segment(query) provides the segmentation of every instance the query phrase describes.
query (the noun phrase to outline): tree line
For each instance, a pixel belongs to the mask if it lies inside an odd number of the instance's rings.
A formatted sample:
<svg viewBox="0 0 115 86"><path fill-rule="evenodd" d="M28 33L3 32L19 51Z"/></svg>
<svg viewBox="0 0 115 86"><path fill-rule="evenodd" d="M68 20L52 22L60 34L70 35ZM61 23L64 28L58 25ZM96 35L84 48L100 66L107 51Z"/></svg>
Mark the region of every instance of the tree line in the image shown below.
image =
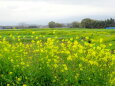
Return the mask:
<svg viewBox="0 0 115 86"><path fill-rule="evenodd" d="M66 24L59 23L55 23L57 22L52 21L48 23L49 28L60 28L64 27L71 28L102 28L111 27L115 27L115 19L112 18L104 20L96 20L88 18L83 19L81 22L75 22L77 21L64 25Z"/></svg>

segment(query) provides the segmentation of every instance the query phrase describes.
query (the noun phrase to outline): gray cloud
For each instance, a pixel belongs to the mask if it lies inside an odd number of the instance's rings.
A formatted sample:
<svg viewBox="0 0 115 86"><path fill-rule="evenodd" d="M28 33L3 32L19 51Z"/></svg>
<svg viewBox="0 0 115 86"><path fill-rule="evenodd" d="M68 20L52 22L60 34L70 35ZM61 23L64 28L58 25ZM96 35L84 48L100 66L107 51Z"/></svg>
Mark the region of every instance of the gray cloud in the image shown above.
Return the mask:
<svg viewBox="0 0 115 86"><path fill-rule="evenodd" d="M79 20L86 17L89 17L97 19L102 19L111 17L115 18L115 9L114 11L115 5L115 0L0 0L1 5L0 6L0 22L1 24L5 24L5 22L11 24L12 21L12 23L23 22L32 23L32 22L38 24L41 20L43 25L43 20L45 25L47 20L47 22L51 20L62 22L68 22L76 20Z"/></svg>
<svg viewBox="0 0 115 86"><path fill-rule="evenodd" d="M78 4L82 5L86 4L84 5L99 5L103 6L107 5L105 6L111 5L109 6L114 6L115 2L115 0L0 0L1 1L25 1L29 2L27 1L36 2L42 2L40 1L45 2L59 4L69 4L78 5Z"/></svg>

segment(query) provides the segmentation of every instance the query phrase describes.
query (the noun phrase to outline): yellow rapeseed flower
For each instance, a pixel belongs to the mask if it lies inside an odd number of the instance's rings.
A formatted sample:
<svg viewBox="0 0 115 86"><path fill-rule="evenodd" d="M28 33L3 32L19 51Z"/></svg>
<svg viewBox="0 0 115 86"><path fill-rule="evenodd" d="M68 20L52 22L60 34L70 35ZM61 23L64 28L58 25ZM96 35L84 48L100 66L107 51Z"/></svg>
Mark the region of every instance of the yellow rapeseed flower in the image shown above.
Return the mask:
<svg viewBox="0 0 115 86"><path fill-rule="evenodd" d="M53 65L55 69L56 68L59 66L56 64Z"/></svg>
<svg viewBox="0 0 115 86"><path fill-rule="evenodd" d="M21 78L17 78L17 81L21 81Z"/></svg>
<svg viewBox="0 0 115 86"><path fill-rule="evenodd" d="M71 61L72 59L72 57L70 56L66 58L68 59L66 60Z"/></svg>
<svg viewBox="0 0 115 86"><path fill-rule="evenodd" d="M100 43L104 42L103 41L102 37L100 40Z"/></svg>
<svg viewBox="0 0 115 86"><path fill-rule="evenodd" d="M32 34L35 34L35 32L32 32Z"/></svg>
<svg viewBox="0 0 115 86"><path fill-rule="evenodd" d="M24 86L28 86L25 84L21 85Z"/></svg>
<svg viewBox="0 0 115 86"><path fill-rule="evenodd" d="M9 72L10 75L14 74L12 73L14 72Z"/></svg>
<svg viewBox="0 0 115 86"><path fill-rule="evenodd" d="M68 68L66 64L63 64L64 70L68 70Z"/></svg>
<svg viewBox="0 0 115 86"><path fill-rule="evenodd" d="M10 86L10 84L7 84L7 86Z"/></svg>
<svg viewBox="0 0 115 86"><path fill-rule="evenodd" d="M19 63L22 65L25 65L25 63L23 62Z"/></svg>

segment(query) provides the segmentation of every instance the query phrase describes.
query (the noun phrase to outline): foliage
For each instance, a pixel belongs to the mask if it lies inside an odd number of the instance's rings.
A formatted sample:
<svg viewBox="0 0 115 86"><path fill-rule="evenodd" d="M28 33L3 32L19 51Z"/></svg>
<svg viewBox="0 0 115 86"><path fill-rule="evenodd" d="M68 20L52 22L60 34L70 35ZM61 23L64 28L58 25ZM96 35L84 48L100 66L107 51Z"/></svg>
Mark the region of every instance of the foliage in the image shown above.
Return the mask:
<svg viewBox="0 0 115 86"><path fill-rule="evenodd" d="M82 25L78 22L72 22L71 26L72 24L72 28L80 28L81 26Z"/></svg>
<svg viewBox="0 0 115 86"><path fill-rule="evenodd" d="M60 23L56 23L52 21L48 23L50 29L51 28L59 28L64 27L64 25Z"/></svg>
<svg viewBox="0 0 115 86"><path fill-rule="evenodd" d="M49 24L49 28L55 28L55 22L51 21L52 22L49 22L48 26Z"/></svg>
<svg viewBox="0 0 115 86"><path fill-rule="evenodd" d="M92 29L99 28L97 29L102 28L111 27L115 27L115 19L109 18L111 19L102 20L98 20L87 18L83 19L81 22L77 22L75 21L66 25L60 23L56 23L52 21L53 22L49 22L49 28L60 28L64 27L73 28L82 28L80 27L85 28L91 28Z"/></svg>
<svg viewBox="0 0 115 86"><path fill-rule="evenodd" d="M115 27L115 20L111 18L106 20L101 21L103 20L95 20L88 18L84 19L81 21L81 23L82 27L87 28L102 28L111 27Z"/></svg>

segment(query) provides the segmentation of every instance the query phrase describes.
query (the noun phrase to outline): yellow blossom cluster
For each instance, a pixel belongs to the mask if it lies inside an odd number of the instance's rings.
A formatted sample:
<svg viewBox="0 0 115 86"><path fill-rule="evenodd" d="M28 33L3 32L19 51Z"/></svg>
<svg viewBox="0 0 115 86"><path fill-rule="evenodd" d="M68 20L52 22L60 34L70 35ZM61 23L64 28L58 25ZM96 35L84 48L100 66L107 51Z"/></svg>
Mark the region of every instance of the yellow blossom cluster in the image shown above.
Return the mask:
<svg viewBox="0 0 115 86"><path fill-rule="evenodd" d="M115 55L111 53L111 50L106 48L108 46L102 43L104 39L100 39L100 42L98 46L95 42L90 43L86 41L79 42L79 37L77 37L61 39L57 37L51 38L45 38L45 36L43 36L44 40L39 38L43 37L41 36L32 36L37 33L35 32L31 32L31 40L28 42L23 41L21 35L20 35L16 37L11 34L10 33L10 38L15 41L17 40L17 42L13 43L9 42L4 36L0 41L0 85L3 86L96 86L94 85L101 86L114 86L115 79L114 76L115 74L114 69ZM84 39L88 40L91 38L87 37ZM53 34L57 33L53 30Z"/></svg>

